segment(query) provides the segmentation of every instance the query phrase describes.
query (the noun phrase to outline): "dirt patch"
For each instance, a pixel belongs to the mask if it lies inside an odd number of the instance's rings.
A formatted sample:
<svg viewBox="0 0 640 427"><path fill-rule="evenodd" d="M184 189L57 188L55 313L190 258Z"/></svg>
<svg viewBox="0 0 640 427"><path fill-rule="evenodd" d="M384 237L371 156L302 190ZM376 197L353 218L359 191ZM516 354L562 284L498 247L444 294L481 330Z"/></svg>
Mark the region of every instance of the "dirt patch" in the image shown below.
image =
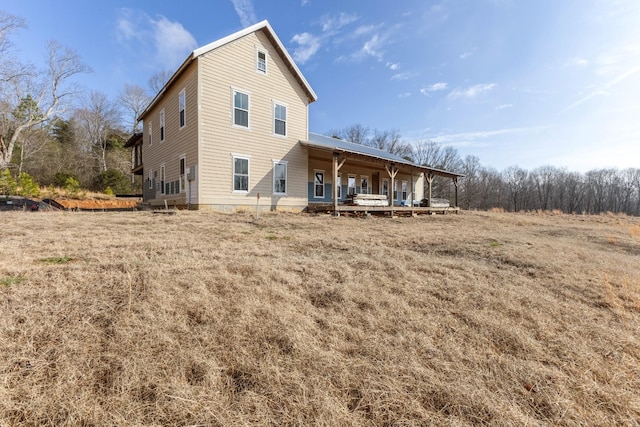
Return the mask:
<svg viewBox="0 0 640 427"><path fill-rule="evenodd" d="M114 209L122 209L135 208L139 202L137 199L94 199L86 200L64 199L60 198L55 200L67 209L93 210Z"/></svg>

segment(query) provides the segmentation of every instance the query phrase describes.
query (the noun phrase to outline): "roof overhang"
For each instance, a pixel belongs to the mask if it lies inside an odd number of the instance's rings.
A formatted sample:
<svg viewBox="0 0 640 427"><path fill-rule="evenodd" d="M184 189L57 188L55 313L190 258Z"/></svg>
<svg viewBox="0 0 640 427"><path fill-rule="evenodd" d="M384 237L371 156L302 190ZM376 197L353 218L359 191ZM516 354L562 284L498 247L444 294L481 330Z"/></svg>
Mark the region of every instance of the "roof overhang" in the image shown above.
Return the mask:
<svg viewBox="0 0 640 427"><path fill-rule="evenodd" d="M462 174L456 173L426 166L416 164L408 160L402 159L381 150L374 150L381 153L369 152L364 152L358 149L358 144L347 142L349 141L336 140L340 144L332 145L310 141L299 140L299 144L311 148L334 153L342 154L349 158L372 163L379 163L387 165L394 165L399 168L405 168L418 171L430 175L456 179L465 176ZM349 144L351 147L344 146Z"/></svg>

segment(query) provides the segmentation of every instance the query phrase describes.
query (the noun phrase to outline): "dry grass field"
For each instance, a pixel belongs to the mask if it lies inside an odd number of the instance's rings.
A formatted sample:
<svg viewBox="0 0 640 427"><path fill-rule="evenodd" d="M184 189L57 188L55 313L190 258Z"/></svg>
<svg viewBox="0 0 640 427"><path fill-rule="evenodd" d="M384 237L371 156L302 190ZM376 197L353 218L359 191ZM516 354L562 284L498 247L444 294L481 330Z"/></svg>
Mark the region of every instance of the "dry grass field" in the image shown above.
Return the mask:
<svg viewBox="0 0 640 427"><path fill-rule="evenodd" d="M278 214L260 216L189 212L165 215L142 212L96 213L9 213L0 213L0 425L186 425L191 426L296 425L343 426L510 425L640 425L640 219L613 215L585 216L464 212L458 215L390 219Z"/></svg>

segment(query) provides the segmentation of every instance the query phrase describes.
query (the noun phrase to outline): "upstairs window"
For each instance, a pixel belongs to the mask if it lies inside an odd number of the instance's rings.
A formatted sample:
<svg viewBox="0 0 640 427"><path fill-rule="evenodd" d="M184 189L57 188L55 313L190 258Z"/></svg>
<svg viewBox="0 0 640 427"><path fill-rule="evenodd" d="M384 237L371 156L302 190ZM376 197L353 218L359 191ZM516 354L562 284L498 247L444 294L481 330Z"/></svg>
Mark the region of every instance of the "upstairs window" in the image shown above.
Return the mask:
<svg viewBox="0 0 640 427"><path fill-rule="evenodd" d="M165 139L165 112L163 108L160 113L160 142L163 142Z"/></svg>
<svg viewBox="0 0 640 427"><path fill-rule="evenodd" d="M152 125L151 121L148 125L148 140L149 146L151 146L153 141L153 134Z"/></svg>
<svg viewBox="0 0 640 427"><path fill-rule="evenodd" d="M267 70L266 57L266 52L262 51L257 51L257 71L266 74Z"/></svg>
<svg viewBox="0 0 640 427"><path fill-rule="evenodd" d="M286 136L286 125L287 107L283 105L279 104L274 104L274 133L278 135Z"/></svg>
<svg viewBox="0 0 640 427"><path fill-rule="evenodd" d="M238 91L234 90L233 94L234 98L234 125L249 128L249 95Z"/></svg>
<svg viewBox="0 0 640 427"><path fill-rule="evenodd" d="M179 124L180 128L184 127L186 124L186 94L184 89L180 92L179 97Z"/></svg>

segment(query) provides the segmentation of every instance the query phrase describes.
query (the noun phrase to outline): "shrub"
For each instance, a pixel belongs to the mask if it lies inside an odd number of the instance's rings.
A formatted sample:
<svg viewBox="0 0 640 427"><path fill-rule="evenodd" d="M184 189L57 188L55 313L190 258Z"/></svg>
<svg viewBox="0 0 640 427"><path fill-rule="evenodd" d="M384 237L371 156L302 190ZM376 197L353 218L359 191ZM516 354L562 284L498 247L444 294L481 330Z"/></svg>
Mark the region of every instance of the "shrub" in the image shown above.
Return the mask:
<svg viewBox="0 0 640 427"><path fill-rule="evenodd" d="M72 198L79 198L80 196L80 189L81 191L80 185L78 181L72 177L68 177L65 182L63 188L67 193L68 196Z"/></svg>
<svg viewBox="0 0 640 427"><path fill-rule="evenodd" d="M79 182L79 180L78 176L72 173L64 171L60 172L57 172L54 176L53 181L53 185L57 187L63 187L67 184L66 183L69 178L72 178L78 182Z"/></svg>
<svg viewBox="0 0 640 427"><path fill-rule="evenodd" d="M6 169L0 172L0 194L9 195L13 195L17 194L18 183L11 175L10 170Z"/></svg>
<svg viewBox="0 0 640 427"><path fill-rule="evenodd" d="M17 182L18 186L17 194L23 196L29 197L33 196L36 197L40 195L40 191L39 184L27 173L24 172L19 175Z"/></svg>
<svg viewBox="0 0 640 427"><path fill-rule="evenodd" d="M109 169L101 173L96 180L96 190L105 192L107 188L111 189L112 193L131 193L131 183L129 178L119 170L115 169Z"/></svg>

